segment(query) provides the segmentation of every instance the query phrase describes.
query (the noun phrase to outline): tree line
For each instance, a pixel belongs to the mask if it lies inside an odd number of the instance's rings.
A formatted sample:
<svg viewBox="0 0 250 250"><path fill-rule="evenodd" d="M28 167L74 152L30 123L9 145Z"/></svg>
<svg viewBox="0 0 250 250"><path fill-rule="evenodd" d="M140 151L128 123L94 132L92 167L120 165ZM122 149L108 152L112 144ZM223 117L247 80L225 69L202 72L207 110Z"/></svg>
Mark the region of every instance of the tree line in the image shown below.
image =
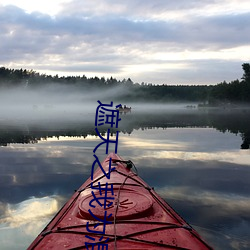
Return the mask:
<svg viewBox="0 0 250 250"><path fill-rule="evenodd" d="M230 103L250 103L250 64L247 63L242 64L243 74L242 78L228 82L224 81L215 85L169 85L165 84L159 85L154 85L150 83L134 83L130 78L121 80L111 77L106 79L103 77L91 77L89 78L84 75L80 76L64 76L60 77L57 75L54 76L45 74L41 74L33 70L19 69L11 69L3 67L0 67L0 87L13 87L36 88L53 84L61 84L74 87L79 88L83 91L95 90L96 89L100 90L111 89L115 87L120 87L121 90L117 97L120 101L147 101L160 102L181 101L200 102L215 106Z"/></svg>
<svg viewBox="0 0 250 250"><path fill-rule="evenodd" d="M211 90L211 92L209 96L209 103L214 104L219 104L223 102L226 103L250 103L250 65L249 63L246 63L242 64L243 73L241 80L235 80L228 83L225 81L221 83L214 86Z"/></svg>

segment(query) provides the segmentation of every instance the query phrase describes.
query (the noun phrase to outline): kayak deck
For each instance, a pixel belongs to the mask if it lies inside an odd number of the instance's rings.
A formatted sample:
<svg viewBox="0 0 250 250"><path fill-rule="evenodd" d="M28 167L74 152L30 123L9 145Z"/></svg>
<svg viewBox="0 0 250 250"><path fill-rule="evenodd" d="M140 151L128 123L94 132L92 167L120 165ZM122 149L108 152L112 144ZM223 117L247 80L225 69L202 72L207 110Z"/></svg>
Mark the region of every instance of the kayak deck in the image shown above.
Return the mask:
<svg viewBox="0 0 250 250"><path fill-rule="evenodd" d="M110 179L108 179L100 168L96 170L93 176L93 180L90 178L77 190L72 197L38 236L28 249L109 249L144 249L148 249L152 250L163 249L212 249L187 222L176 213L171 206L167 203L131 169L131 161L125 162L118 154L110 153L102 163L103 170L108 174L109 164L109 159L112 158L112 167L116 169L110 173ZM95 245L89 246L86 242L94 244L94 243L103 244L103 247Z"/></svg>

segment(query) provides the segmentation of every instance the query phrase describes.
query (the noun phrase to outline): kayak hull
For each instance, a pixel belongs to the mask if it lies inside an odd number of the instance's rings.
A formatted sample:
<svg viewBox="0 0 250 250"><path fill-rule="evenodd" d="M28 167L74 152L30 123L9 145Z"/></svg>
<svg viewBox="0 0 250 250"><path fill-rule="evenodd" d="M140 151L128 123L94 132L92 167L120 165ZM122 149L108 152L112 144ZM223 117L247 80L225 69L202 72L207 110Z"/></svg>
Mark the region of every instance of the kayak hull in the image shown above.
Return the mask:
<svg viewBox="0 0 250 250"><path fill-rule="evenodd" d="M145 182L134 172L131 169L131 162L125 162L118 154L111 153L107 157L101 164L104 170L104 172L99 168L93 173L93 180L90 178L81 186L33 242L28 249L124 249L148 249L152 250L161 249L212 249L188 223L175 212L171 206L167 203ZM110 162L110 158L113 170L108 177ZM93 243L104 244L99 248Z"/></svg>

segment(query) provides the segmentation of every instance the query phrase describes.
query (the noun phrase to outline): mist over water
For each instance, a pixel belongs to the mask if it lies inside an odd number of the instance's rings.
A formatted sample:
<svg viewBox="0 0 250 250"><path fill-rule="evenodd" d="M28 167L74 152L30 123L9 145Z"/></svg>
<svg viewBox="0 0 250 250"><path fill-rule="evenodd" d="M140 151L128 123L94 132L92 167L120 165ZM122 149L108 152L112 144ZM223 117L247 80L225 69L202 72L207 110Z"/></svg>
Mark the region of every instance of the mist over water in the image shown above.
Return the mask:
<svg viewBox="0 0 250 250"><path fill-rule="evenodd" d="M47 121L51 122L61 120L81 120L85 121L89 120L93 120L93 115L98 105L97 101L100 100L102 103L109 104L114 100L113 106L120 104L132 107L133 112L149 112L153 110L161 112L163 111L177 111L180 109L184 110L187 104L182 103L168 104L142 103L134 103L129 100L123 101L125 100L120 101L119 96L125 93L129 93L127 89L119 86L111 90L89 90L89 91L74 87L54 84L53 85L31 89L26 87L20 88L0 89L0 122L25 122L29 123L36 122L43 122Z"/></svg>
<svg viewBox="0 0 250 250"><path fill-rule="evenodd" d="M60 86L52 86L50 87L42 88L31 90L33 89L5 89L0 92L0 107L1 119L12 119L10 120L20 119L26 121L30 120L57 119L67 118L67 116L71 116L71 118L79 118L80 115L85 114L92 111L94 107L94 93L81 93L75 89L70 89L70 87Z"/></svg>

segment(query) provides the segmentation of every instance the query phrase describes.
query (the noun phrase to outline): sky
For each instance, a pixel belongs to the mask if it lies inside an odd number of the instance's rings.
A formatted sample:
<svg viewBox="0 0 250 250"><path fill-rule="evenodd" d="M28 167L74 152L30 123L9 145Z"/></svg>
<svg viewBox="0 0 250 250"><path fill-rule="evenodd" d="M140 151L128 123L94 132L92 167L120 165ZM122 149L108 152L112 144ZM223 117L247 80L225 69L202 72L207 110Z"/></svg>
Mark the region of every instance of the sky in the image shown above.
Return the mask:
<svg viewBox="0 0 250 250"><path fill-rule="evenodd" d="M246 62L250 62L250 0L244 0L224 0L152 0L128 0L124 1L112 0L45 0L41 1L27 0L0 0L0 67L19 69L32 69L40 73L63 76L72 76L103 77L107 78L114 77L120 80L130 78L137 83L170 84L216 84L225 80L229 82L242 77L243 73L241 65Z"/></svg>

